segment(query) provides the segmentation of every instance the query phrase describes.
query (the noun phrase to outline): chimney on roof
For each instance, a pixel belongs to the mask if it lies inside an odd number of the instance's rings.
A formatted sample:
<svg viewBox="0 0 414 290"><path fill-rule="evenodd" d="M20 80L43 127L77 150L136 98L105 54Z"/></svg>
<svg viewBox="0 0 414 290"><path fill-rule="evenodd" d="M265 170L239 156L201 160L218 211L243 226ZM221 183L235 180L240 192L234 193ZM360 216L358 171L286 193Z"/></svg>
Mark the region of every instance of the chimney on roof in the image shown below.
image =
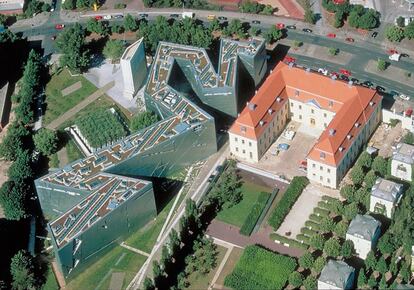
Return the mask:
<svg viewBox="0 0 414 290"><path fill-rule="evenodd" d="M268 110L269 115L270 115L274 112L273 111L270 107Z"/></svg>
<svg viewBox="0 0 414 290"><path fill-rule="evenodd" d="M270 74L273 73L273 70L270 70Z"/></svg>
<svg viewBox="0 0 414 290"><path fill-rule="evenodd" d="M332 128L329 129L329 134L330 136L334 136L336 132L336 130Z"/></svg>
<svg viewBox="0 0 414 290"><path fill-rule="evenodd" d="M264 121L262 120L261 119L259 123L261 127L262 126L264 125Z"/></svg>
<svg viewBox="0 0 414 290"><path fill-rule="evenodd" d="M237 116L240 117L240 113L238 113Z"/></svg>
<svg viewBox="0 0 414 290"><path fill-rule="evenodd" d="M256 107L256 104L252 103L248 103L248 106L249 110L254 111Z"/></svg>

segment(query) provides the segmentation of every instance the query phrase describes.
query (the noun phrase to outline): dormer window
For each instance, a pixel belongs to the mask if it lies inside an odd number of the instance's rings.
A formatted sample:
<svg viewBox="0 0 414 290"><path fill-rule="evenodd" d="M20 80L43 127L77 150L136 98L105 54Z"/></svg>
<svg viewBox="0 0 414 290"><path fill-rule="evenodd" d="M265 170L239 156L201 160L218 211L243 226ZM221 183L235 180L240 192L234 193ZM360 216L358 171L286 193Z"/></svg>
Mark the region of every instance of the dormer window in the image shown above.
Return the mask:
<svg viewBox="0 0 414 290"><path fill-rule="evenodd" d="M279 97L277 97L276 100L279 104L281 102L281 98Z"/></svg>
<svg viewBox="0 0 414 290"><path fill-rule="evenodd" d="M349 141L352 137L352 135L348 134L347 137L347 138Z"/></svg>
<svg viewBox="0 0 414 290"><path fill-rule="evenodd" d="M326 156L324 152L320 152L320 157L321 159L325 159Z"/></svg>
<svg viewBox="0 0 414 290"><path fill-rule="evenodd" d="M252 103L248 103L248 107L250 111L254 111L257 106L256 104Z"/></svg>
<svg viewBox="0 0 414 290"><path fill-rule="evenodd" d="M340 148L339 146L339 150L341 153L344 149L345 148L341 146Z"/></svg>
<svg viewBox="0 0 414 290"><path fill-rule="evenodd" d="M262 126L266 123L262 120L259 122L260 126Z"/></svg>
<svg viewBox="0 0 414 290"><path fill-rule="evenodd" d="M295 96L299 96L300 92L299 90L295 90Z"/></svg>
<svg viewBox="0 0 414 290"><path fill-rule="evenodd" d="M270 109L268 109L268 113L270 116L273 112L273 111L270 107Z"/></svg>
<svg viewBox="0 0 414 290"><path fill-rule="evenodd" d="M371 100L369 104L371 107L374 106L375 103L372 101Z"/></svg>
<svg viewBox="0 0 414 290"><path fill-rule="evenodd" d="M330 136L334 136L336 132L336 130L332 128L330 129L329 130L329 134Z"/></svg>
<svg viewBox="0 0 414 290"><path fill-rule="evenodd" d="M355 123L355 127L357 128L361 125L358 123L359 122Z"/></svg>

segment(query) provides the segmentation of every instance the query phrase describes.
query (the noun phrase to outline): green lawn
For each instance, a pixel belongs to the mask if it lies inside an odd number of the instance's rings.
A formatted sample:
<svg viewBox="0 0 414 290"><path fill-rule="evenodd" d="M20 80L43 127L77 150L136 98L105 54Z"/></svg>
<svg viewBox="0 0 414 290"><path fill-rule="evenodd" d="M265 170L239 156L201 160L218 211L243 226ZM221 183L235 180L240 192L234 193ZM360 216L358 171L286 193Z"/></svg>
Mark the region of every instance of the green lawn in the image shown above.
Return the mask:
<svg viewBox="0 0 414 290"><path fill-rule="evenodd" d="M43 285L41 289L44 290L58 290L59 288L57 281L53 272L50 265L47 276L46 277L46 281L44 285Z"/></svg>
<svg viewBox="0 0 414 290"><path fill-rule="evenodd" d="M111 273L116 272L124 272L125 276L122 289L126 288L140 267L144 264L146 257L135 253L120 246L117 246L106 254L99 260L90 266L89 266L87 270L83 272L73 280L67 284L66 289L74 290L85 289L100 289L105 290L109 288L111 277Z"/></svg>
<svg viewBox="0 0 414 290"><path fill-rule="evenodd" d="M240 227L242 226L245 220L249 214L258 197L261 192L271 192L271 189L267 187L258 185L250 182L245 181L242 186L242 193L243 197L242 201L238 204L230 208L225 208L219 212L216 218L221 221L230 224Z"/></svg>
<svg viewBox="0 0 414 290"><path fill-rule="evenodd" d="M98 89L95 86L85 78L82 76L77 76L73 77L69 74L68 70L64 69L58 73L52 76L52 77L46 86L46 101L47 105L45 114L43 120L44 125L46 125L70 109L90 95ZM70 94L63 97L61 91L66 88L79 81L83 82L82 83L82 87Z"/></svg>
<svg viewBox="0 0 414 290"><path fill-rule="evenodd" d="M190 285L187 289L192 289L196 290L201 289L207 289L213 278L217 270L227 251L227 248L221 246L217 246L218 253L216 262L216 266L206 275L196 272L191 273L188 278Z"/></svg>

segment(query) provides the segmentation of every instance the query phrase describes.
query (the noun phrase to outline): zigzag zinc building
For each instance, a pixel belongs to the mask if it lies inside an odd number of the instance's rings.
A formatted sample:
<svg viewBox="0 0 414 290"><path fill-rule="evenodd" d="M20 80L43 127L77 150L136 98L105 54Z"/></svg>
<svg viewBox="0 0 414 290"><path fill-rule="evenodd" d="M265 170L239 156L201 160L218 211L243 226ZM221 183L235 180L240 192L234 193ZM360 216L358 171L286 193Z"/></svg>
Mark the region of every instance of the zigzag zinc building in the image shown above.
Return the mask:
<svg viewBox="0 0 414 290"><path fill-rule="evenodd" d="M147 108L157 113L162 120L97 151L92 155L69 164L36 180L35 184L43 214L52 221L48 224L58 266L64 277L70 280L114 245L153 219L157 213L153 187L147 177L165 177L198 161L206 158L217 151L216 132L214 118L200 107L214 108L219 111L232 116L237 114L238 101L237 90L238 66L241 61L257 85L266 72L266 55L263 39L253 39L247 42L239 42L222 39L218 72L216 72L205 50L200 48L160 42L147 80L144 96ZM197 96L190 99L171 87L169 80L177 68L174 64L178 64Z"/></svg>

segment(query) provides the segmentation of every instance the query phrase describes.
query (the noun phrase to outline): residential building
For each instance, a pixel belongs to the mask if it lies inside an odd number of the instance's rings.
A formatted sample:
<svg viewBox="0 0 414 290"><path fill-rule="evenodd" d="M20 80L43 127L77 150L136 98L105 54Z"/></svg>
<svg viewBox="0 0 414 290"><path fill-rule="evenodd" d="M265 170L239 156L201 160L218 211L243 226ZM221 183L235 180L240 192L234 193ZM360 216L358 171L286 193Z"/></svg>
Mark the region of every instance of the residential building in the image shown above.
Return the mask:
<svg viewBox="0 0 414 290"><path fill-rule="evenodd" d="M25 0L0 0L0 14L19 14L23 13L24 1Z"/></svg>
<svg viewBox="0 0 414 290"><path fill-rule="evenodd" d="M353 289L354 282L355 278L355 269L342 261L333 260L329 260L322 270L319 278L318 279L318 290L341 289Z"/></svg>
<svg viewBox="0 0 414 290"><path fill-rule="evenodd" d="M323 132L307 156L307 176L311 181L332 188L337 188L340 182L358 155L360 150L374 131L380 121L382 97L374 90L348 83L300 68L296 67L292 64L279 63L246 106L229 130L230 149L232 154L239 159L249 162L258 162L278 136L283 130L289 119L302 123L306 126L323 130Z"/></svg>
<svg viewBox="0 0 414 290"><path fill-rule="evenodd" d="M9 122L10 113L11 109L11 92L9 87L9 83L7 83L2 87L0 89L0 130L1 132L4 128Z"/></svg>
<svg viewBox="0 0 414 290"><path fill-rule="evenodd" d="M395 208L399 202L402 195L403 185L382 178L378 178L371 191L370 202L370 211L375 213L379 213L391 218Z"/></svg>
<svg viewBox="0 0 414 290"><path fill-rule="evenodd" d="M346 235L346 239L350 240L354 243L354 247L357 254L360 258L365 259L367 255L370 250L375 248L379 238L381 230L381 223L370 215L362 215L358 214L351 222L348 228Z"/></svg>
<svg viewBox="0 0 414 290"><path fill-rule="evenodd" d="M414 161L414 146L407 144L403 143L399 143L393 153L391 165L391 175L400 179L408 181L412 181L412 177L413 173L412 168Z"/></svg>
<svg viewBox="0 0 414 290"><path fill-rule="evenodd" d="M212 66L204 49L167 43L160 43L147 79L144 94L147 109L154 111L160 117L161 121L95 151L91 155L73 162L58 170L52 171L35 181L36 190L43 213L50 222L48 226L58 266L64 278L70 280L110 249L122 239L146 224L155 217L157 212L153 186L148 177L168 177L180 170L206 158L217 151L216 132L214 118L202 108L216 107L220 112L220 107L215 102L223 104L223 113L231 114L237 111L237 96L229 94L221 94L219 89L214 96L207 96L206 92L213 88L213 84L208 83L213 79ZM222 73L215 75L218 88L226 87L227 92L236 91L237 79L239 72L236 68L239 57L250 57L253 62L250 67L251 75L255 82L260 82L259 70L263 69L263 64L255 58L255 52L262 53L257 47L264 47L264 41L252 40L253 44L245 42L222 41L223 62L219 64ZM199 89L204 95L191 99L171 86L170 76L177 74L177 67L173 64L180 63L195 72L188 81L195 86L206 85L206 91Z"/></svg>

